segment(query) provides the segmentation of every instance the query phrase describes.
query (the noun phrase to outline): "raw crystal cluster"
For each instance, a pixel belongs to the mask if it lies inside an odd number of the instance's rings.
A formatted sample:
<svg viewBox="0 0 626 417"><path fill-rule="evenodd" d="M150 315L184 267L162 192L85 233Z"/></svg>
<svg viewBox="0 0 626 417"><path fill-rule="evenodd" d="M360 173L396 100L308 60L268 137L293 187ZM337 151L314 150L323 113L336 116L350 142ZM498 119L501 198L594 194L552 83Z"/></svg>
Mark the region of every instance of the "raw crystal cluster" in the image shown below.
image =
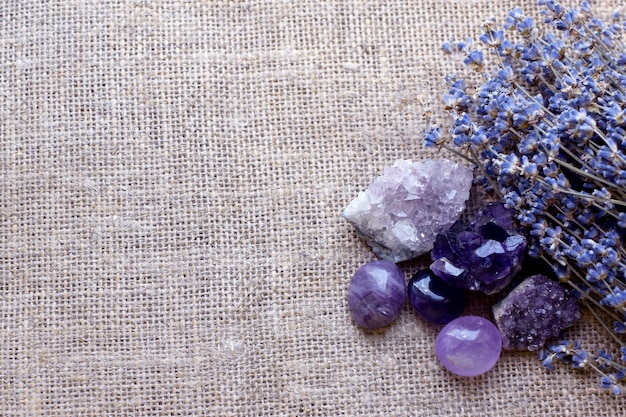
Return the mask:
<svg viewBox="0 0 626 417"><path fill-rule="evenodd" d="M432 249L436 235L448 229L460 216L465 207L474 174L470 168L448 160L443 159L414 162L407 160L399 160L392 166L385 169L383 175L376 178L366 191L360 193L343 211L343 217L353 224L360 236L364 238L377 256L392 262L401 262L423 254Z"/></svg>
<svg viewBox="0 0 626 417"><path fill-rule="evenodd" d="M448 283L457 287L492 294L501 290L510 283L513 277L521 268L521 264L526 251L526 238L516 231L513 219L513 212L500 203L490 203L476 217L469 225L459 220L447 231L437 235L431 255L433 262L430 267L435 274Z"/></svg>
<svg viewBox="0 0 626 417"><path fill-rule="evenodd" d="M543 275L535 275L525 279L506 297L493 307L494 318L503 339L503 348L508 349L522 349L535 350L541 348L545 343L546 339L558 336L563 329L572 325L580 316L576 299L561 286Z"/></svg>

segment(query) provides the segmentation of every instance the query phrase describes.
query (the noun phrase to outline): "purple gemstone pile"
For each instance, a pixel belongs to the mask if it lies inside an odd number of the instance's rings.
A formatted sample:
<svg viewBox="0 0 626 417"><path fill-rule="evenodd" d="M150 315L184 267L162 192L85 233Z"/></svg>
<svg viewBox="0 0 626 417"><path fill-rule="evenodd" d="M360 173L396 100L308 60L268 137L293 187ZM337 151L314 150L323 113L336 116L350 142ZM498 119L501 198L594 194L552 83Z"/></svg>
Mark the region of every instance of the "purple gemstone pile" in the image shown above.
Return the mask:
<svg viewBox="0 0 626 417"><path fill-rule="evenodd" d="M580 317L577 303L574 297L557 283L542 275L534 275L524 280L493 308L496 326L483 318L471 316L461 317L465 304L465 290L480 291L487 294L497 293L510 284L513 278L520 269L527 247L527 238L518 232L512 212L501 203L489 203L469 224L458 220L447 230L436 235L431 255L433 261L429 270L418 271L411 279L407 288L402 270L393 262L404 258L406 247L402 245L390 252L377 252L378 256L394 254L393 261L383 260L368 263L357 270L349 286L347 300L351 316L358 325L367 329L378 329L390 325L401 312L408 291L410 304L417 313L433 323L447 324L437 337L436 353L445 368L458 375L475 376L488 371L498 360L501 349L539 349L550 338L556 336ZM386 215L369 213L362 218L368 224L373 224ZM396 194L391 193L387 206L392 207ZM427 217L430 211L423 206L420 213ZM417 253L410 249L411 256ZM417 231L406 234L413 236ZM390 187L395 192L398 188Z"/></svg>
<svg viewBox="0 0 626 417"><path fill-rule="evenodd" d="M542 275L535 275L525 279L508 295L493 307L495 321L502 336L504 349L521 349L536 350L542 347L549 338L558 336L562 330L572 325L581 316L576 299L559 284Z"/></svg>
<svg viewBox="0 0 626 417"><path fill-rule="evenodd" d="M527 242L525 237L517 232L511 212L500 203L489 203L476 217L469 225L458 220L448 231L437 235L431 255L433 262L430 267L433 272L443 280L454 286L474 291L481 291L487 294L492 294L501 290L509 284L514 276L521 268L521 263L526 252Z"/></svg>

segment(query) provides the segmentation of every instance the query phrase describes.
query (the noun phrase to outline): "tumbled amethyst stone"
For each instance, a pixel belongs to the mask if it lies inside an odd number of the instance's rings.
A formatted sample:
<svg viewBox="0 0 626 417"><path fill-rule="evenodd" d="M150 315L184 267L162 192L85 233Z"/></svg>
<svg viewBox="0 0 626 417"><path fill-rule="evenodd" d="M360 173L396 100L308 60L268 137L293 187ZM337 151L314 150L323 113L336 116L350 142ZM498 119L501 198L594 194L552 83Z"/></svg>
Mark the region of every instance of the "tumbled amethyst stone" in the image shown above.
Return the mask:
<svg viewBox="0 0 626 417"><path fill-rule="evenodd" d="M452 321L445 326L438 335L435 344L436 354L444 367L453 373L462 376L478 376L490 370L496 363L500 356L502 345L502 340L497 328L487 319L476 316L463 316Z"/></svg>
<svg viewBox="0 0 626 417"><path fill-rule="evenodd" d="M536 350L542 347L549 338L558 336L562 330L572 325L580 316L578 305L575 297L559 284L542 275L535 275L527 278L511 291L511 293L493 307L494 318L502 336L504 349L521 349Z"/></svg>
<svg viewBox="0 0 626 417"><path fill-rule="evenodd" d="M514 276L520 269L526 251L527 243L525 236L520 234L516 231L513 219L513 212L500 203L489 203L476 217L469 225L458 220L449 230L440 234L436 237L431 255L433 262L430 267L435 274L448 283L457 287L492 294L501 290L509 284Z"/></svg>
<svg viewBox="0 0 626 417"><path fill-rule="evenodd" d="M456 287L449 285L438 277L430 269L426 269L417 272L410 280L408 286L408 299L415 312L429 321L438 324L446 324L452 320L460 316L465 307L466 301L465 291Z"/></svg>
<svg viewBox="0 0 626 417"><path fill-rule="evenodd" d="M385 260L381 260L368 263L359 268L354 275L350 283L347 296L348 306L352 317L357 324L368 329L376 329L386 326L395 320L402 309L406 296L406 286L402 270L393 263Z"/></svg>

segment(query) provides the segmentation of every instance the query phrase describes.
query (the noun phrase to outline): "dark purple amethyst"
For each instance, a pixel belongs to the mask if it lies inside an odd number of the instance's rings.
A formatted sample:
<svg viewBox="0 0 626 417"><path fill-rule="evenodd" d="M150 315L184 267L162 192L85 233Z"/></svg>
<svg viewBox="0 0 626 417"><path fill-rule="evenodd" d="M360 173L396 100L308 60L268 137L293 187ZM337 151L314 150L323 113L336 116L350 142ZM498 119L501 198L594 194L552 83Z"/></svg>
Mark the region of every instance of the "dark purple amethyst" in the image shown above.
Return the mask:
<svg viewBox="0 0 626 417"><path fill-rule="evenodd" d="M406 296L406 286L403 272L395 263L384 260L367 263L359 268L354 275L349 286L347 297L349 309L352 317L357 324L368 329L376 329L386 326L395 320L402 309Z"/></svg>
<svg viewBox="0 0 626 417"><path fill-rule="evenodd" d="M558 336L562 330L572 325L580 316L578 305L575 297L557 283L542 275L534 275L526 279L511 291L511 293L493 307L494 318L503 339L503 348L508 349L522 349L535 350L541 348L549 338Z"/></svg>
<svg viewBox="0 0 626 417"><path fill-rule="evenodd" d="M460 316L464 309L466 302L466 298L464 290L451 286L439 278L430 270L426 269L418 272L410 279L408 286L408 297L414 311L429 321L438 324L446 324Z"/></svg>
<svg viewBox="0 0 626 417"><path fill-rule="evenodd" d="M433 272L443 280L452 285L460 288L492 294L501 290L509 284L514 276L520 269L526 250L526 238L517 232L513 218L513 212L500 203L490 203L482 210L470 224L466 224L461 221L456 222L448 231L440 234L436 237L431 255L433 262L430 267Z"/></svg>

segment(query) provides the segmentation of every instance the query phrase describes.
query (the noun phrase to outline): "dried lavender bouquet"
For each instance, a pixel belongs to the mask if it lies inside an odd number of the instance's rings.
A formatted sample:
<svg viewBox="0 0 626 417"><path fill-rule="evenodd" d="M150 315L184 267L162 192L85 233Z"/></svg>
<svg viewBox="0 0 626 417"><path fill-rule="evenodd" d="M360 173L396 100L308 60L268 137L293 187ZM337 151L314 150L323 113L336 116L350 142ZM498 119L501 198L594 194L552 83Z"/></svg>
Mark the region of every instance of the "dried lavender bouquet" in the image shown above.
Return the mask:
<svg viewBox="0 0 626 417"><path fill-rule="evenodd" d="M493 19L485 23L478 48L470 41L443 45L446 52L462 51L465 55L464 63L481 77L481 85L471 86L463 78L449 77L450 88L444 99L444 104L452 119L446 135L440 125L433 124L426 132L426 145L445 148L469 160L476 166L477 180L515 213L516 220L529 234L529 254L551 266L558 280L565 286L571 287L607 331L609 345L619 347L596 353L585 351L575 340L550 341L541 351L540 357L546 367L551 368L558 361L599 372L601 386L619 395L624 387L626 352L626 251L623 244L626 234L626 51L623 40L626 23L618 10L608 24L594 17L588 2L582 2L580 8L570 10L555 1L539 0L545 22L538 25L518 8L510 12L500 29ZM495 66L487 71L484 52L490 54Z"/></svg>

